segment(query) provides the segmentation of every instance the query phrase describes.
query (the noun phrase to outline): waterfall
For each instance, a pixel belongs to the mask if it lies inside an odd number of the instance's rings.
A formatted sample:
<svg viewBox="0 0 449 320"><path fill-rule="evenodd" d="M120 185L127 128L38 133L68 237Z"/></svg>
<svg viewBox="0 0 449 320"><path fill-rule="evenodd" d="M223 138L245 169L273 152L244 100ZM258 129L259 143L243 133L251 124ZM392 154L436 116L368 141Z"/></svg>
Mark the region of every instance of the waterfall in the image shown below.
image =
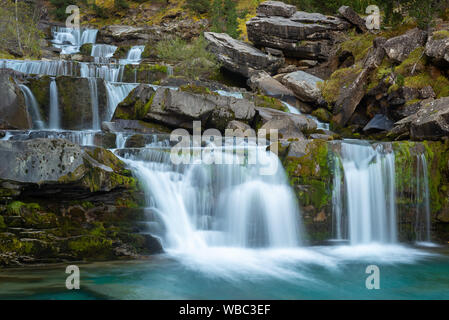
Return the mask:
<svg viewBox="0 0 449 320"><path fill-rule="evenodd" d="M137 64L139 63L141 59L141 55L145 48L145 46L132 46L128 52L127 57L126 59L121 59L120 63L123 64Z"/></svg>
<svg viewBox="0 0 449 320"><path fill-rule="evenodd" d="M107 81L113 82L117 82L123 72L123 66L118 64L100 64L84 63L80 63L80 71L81 77L92 77L101 78Z"/></svg>
<svg viewBox="0 0 449 320"><path fill-rule="evenodd" d="M333 161L334 166L333 170L334 174L333 179L332 204L333 224L333 234L336 240L340 240L344 239L343 236L343 206L344 206L342 194L342 183L341 166L341 162L338 156L334 156Z"/></svg>
<svg viewBox="0 0 449 320"><path fill-rule="evenodd" d="M68 76L77 76L78 73L77 62L68 61L62 60L42 61L20 60L0 60L0 68L8 68L20 72L27 74L38 74L54 76L59 76L63 75Z"/></svg>
<svg viewBox="0 0 449 320"><path fill-rule="evenodd" d="M427 162L425 154L423 153L417 155L416 192L417 204L415 222L415 228L416 238L418 241L431 242L430 225L430 198L428 180L429 179L428 174Z"/></svg>
<svg viewBox="0 0 449 320"><path fill-rule="evenodd" d="M116 135L116 147L117 149L121 149L125 147L125 145L127 138L122 132L117 132Z"/></svg>
<svg viewBox="0 0 449 320"><path fill-rule="evenodd" d="M109 62L109 60L114 54L117 48L116 46L104 44L94 44L93 46L92 44L91 56L94 57L96 63L105 63Z"/></svg>
<svg viewBox="0 0 449 320"><path fill-rule="evenodd" d="M248 152L257 152L264 157L264 163L279 165L276 175L266 176L259 174L260 165L239 165L236 160L233 164L194 164L179 166L171 164L170 153L158 150L148 149L141 155L126 155L124 159L143 184L147 201L148 209L155 218L157 227L153 226L153 232L161 237L165 248L183 251L198 250L209 247L272 248L290 248L300 245L301 228L299 211L294 194L290 187L276 155L266 152L264 148L249 147ZM226 150L214 146L214 153ZM224 155L230 158L234 156L226 151Z"/></svg>
<svg viewBox="0 0 449 320"><path fill-rule="evenodd" d="M124 100L133 89L137 87L138 84L128 83L119 83L105 82L107 94L108 104L108 115L105 121L110 121L112 118L116 108L118 104Z"/></svg>
<svg viewBox="0 0 449 320"><path fill-rule="evenodd" d="M351 244L362 244L375 242L388 243L394 243L397 239L396 210L395 165L394 153L385 149L383 145L372 146L368 142L344 141L341 145L340 157L343 169L347 216L348 220L348 234ZM340 208L333 208L337 216L343 216L341 211L342 203L335 194L334 201ZM338 184L334 191L338 193Z"/></svg>
<svg viewBox="0 0 449 320"><path fill-rule="evenodd" d="M31 116L33 124L33 128L39 129L43 129L44 128L44 124L41 117L38 104L32 92L26 85L20 84L19 86L24 95L27 108Z"/></svg>
<svg viewBox="0 0 449 320"><path fill-rule="evenodd" d="M99 109L98 96L97 83L97 79L95 78L88 78L89 84L91 102L92 112L92 129L95 130L100 130L100 122Z"/></svg>
<svg viewBox="0 0 449 320"><path fill-rule="evenodd" d="M78 28L54 27L52 28L53 38L53 46L61 49L61 54L71 54L79 52L80 46L87 43L95 43L98 30L94 29Z"/></svg>
<svg viewBox="0 0 449 320"><path fill-rule="evenodd" d="M50 105L49 124L49 128L52 129L60 129L60 116L59 111L58 92L57 85L55 79L56 78L52 78L50 84Z"/></svg>
<svg viewBox="0 0 449 320"><path fill-rule="evenodd" d="M310 119L314 120L317 124L317 129L325 130L329 130L330 128L329 124L328 123L324 123L320 121L314 116L306 114L305 116ZM284 106L288 109L289 113L295 114L302 115L302 114L299 110L288 103L284 101L281 101Z"/></svg>

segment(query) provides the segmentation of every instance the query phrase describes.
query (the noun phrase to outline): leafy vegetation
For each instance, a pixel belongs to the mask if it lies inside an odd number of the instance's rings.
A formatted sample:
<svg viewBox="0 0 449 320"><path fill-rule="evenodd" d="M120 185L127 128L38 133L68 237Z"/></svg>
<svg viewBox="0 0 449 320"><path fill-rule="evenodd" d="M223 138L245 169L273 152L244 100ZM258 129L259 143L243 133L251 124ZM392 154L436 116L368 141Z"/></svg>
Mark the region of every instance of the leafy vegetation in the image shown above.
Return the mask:
<svg viewBox="0 0 449 320"><path fill-rule="evenodd" d="M23 2L4 0L0 0L0 33L3 37L0 37L0 51L9 53L14 56L33 57L40 57L40 46L39 42L43 35L38 29L37 26L42 11L40 7L36 5Z"/></svg>
<svg viewBox="0 0 449 320"><path fill-rule="evenodd" d="M156 48L156 53L157 57L163 60L176 63L174 70L176 74L194 78L208 77L219 71L220 66L216 59L215 55L206 50L207 42L202 36L189 43L179 38L174 38L163 40L157 43Z"/></svg>

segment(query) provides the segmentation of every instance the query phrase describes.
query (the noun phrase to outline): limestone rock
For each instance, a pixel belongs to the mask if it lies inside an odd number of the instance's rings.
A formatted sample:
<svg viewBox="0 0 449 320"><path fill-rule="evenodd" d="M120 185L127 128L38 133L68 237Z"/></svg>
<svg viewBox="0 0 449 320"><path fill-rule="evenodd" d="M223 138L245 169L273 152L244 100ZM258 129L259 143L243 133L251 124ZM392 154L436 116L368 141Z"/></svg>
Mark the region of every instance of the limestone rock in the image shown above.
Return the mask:
<svg viewBox="0 0 449 320"><path fill-rule="evenodd" d="M256 74L255 74L248 79L248 84L252 89L254 91L259 91L263 94L280 99L289 99L294 98L294 93L278 81L273 78L265 72L261 72Z"/></svg>
<svg viewBox="0 0 449 320"><path fill-rule="evenodd" d="M304 102L310 102L318 104L322 101L321 92L317 85L318 83L324 81L319 78L307 73L303 71L295 71L297 72L290 73L284 76L281 81L284 85L292 90L298 99Z"/></svg>
<svg viewBox="0 0 449 320"><path fill-rule="evenodd" d="M427 33L417 28L416 28L409 31L402 35L388 39L383 46L388 57L393 60L397 62L401 62L405 60L411 52L420 47L424 46L426 42L427 38Z"/></svg>
<svg viewBox="0 0 449 320"><path fill-rule="evenodd" d="M367 32L368 30L365 23L365 20L360 17L351 7L347 6L341 6L338 10L339 14L342 16L351 23L356 26L359 30L363 32Z"/></svg>
<svg viewBox="0 0 449 320"><path fill-rule="evenodd" d="M208 49L217 56L217 58L223 65L223 67L229 70L240 74L246 77L250 77L254 72L263 70L269 73L275 73L283 64L285 59L276 57L266 54L261 51L242 41L237 40L224 33L204 32L205 39L208 41Z"/></svg>
<svg viewBox="0 0 449 320"><path fill-rule="evenodd" d="M25 98L19 87L8 72L2 70L0 73L0 94L1 98L0 105L0 129L31 129L31 120L26 107Z"/></svg>
<svg viewBox="0 0 449 320"><path fill-rule="evenodd" d="M279 1L266 1L261 3L257 9L257 14L259 15L274 16L280 16L288 18L292 16L297 10L295 6L293 5L289 5Z"/></svg>

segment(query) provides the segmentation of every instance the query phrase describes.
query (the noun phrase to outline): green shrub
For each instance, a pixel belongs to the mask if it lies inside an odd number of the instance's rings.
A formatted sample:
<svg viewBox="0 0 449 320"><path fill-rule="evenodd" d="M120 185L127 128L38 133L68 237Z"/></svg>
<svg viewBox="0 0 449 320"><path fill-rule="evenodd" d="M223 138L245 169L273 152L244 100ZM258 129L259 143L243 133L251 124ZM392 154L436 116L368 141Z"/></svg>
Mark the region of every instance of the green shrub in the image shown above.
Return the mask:
<svg viewBox="0 0 449 320"><path fill-rule="evenodd" d="M156 53L158 58L171 62L176 63L174 70L177 75L181 75L192 78L208 77L217 72L220 66L216 59L216 57L206 49L207 43L204 37L200 37L189 43L179 38L174 38L163 40L157 43L156 48Z"/></svg>
<svg viewBox="0 0 449 320"><path fill-rule="evenodd" d="M209 11L210 7L210 3L209 0L187 0L185 6L185 8L189 9L197 13L202 14L203 14Z"/></svg>

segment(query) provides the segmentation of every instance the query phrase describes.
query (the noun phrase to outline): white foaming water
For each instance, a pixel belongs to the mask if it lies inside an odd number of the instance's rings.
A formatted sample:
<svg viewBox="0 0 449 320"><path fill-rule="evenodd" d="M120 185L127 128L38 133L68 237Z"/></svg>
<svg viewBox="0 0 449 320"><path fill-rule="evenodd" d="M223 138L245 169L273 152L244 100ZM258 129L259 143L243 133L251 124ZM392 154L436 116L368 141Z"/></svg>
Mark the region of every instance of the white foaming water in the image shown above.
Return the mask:
<svg viewBox="0 0 449 320"><path fill-rule="evenodd" d="M330 127L328 123L324 123L320 121L315 117L311 115L306 114L305 116L310 119L314 120L317 124L317 129L325 130L329 130L330 128ZM290 113L295 114L301 115L302 114L299 110L288 103L284 101L281 101L286 107L289 111Z"/></svg>
<svg viewBox="0 0 449 320"><path fill-rule="evenodd" d="M126 142L127 138L122 132L117 132L116 135L116 147L117 149L121 149L125 147Z"/></svg>
<svg viewBox="0 0 449 320"><path fill-rule="evenodd" d="M94 44L93 46L92 44L91 56L94 57L94 61L97 63L107 63L109 60L114 54L117 48L116 46L104 44Z"/></svg>
<svg viewBox="0 0 449 320"><path fill-rule="evenodd" d="M26 85L20 84L19 86L24 95L27 108L29 111L32 119L33 125L34 128L38 129L42 129L44 128L44 124L41 117L37 101L36 101L35 97L32 92Z"/></svg>
<svg viewBox="0 0 449 320"><path fill-rule="evenodd" d="M212 165L198 164L175 166L171 164L170 154L162 151L148 150L147 161L139 161L131 156L125 159L144 185L149 208L162 221L160 229L166 231L160 233L165 248L184 253L212 247L259 248L293 248L299 246L301 241L301 233L299 209L292 191L288 184L284 172L280 169L272 176L259 175L260 165L239 165L236 158L233 164ZM259 152L258 156L264 157L264 164L280 160L273 154L251 146L248 152ZM224 157L236 157L225 151ZM217 152L224 150L216 147Z"/></svg>
<svg viewBox="0 0 449 320"><path fill-rule="evenodd" d="M235 98L239 99L243 99L243 94L240 92L231 92L223 90L216 90L215 92L222 96L234 97Z"/></svg>
<svg viewBox="0 0 449 320"><path fill-rule="evenodd" d="M60 115L59 108L58 95L58 91L56 82L54 78L52 78L50 84L50 105L49 124L49 128L55 130L60 129Z"/></svg>
<svg viewBox="0 0 449 320"><path fill-rule="evenodd" d="M115 82L122 77L123 70L123 66L118 64L104 64L80 63L80 73L81 77L92 77L101 78L109 82Z"/></svg>
<svg viewBox="0 0 449 320"><path fill-rule="evenodd" d="M99 109L98 98L97 79L95 78L88 78L89 84L91 102L92 112L92 129L95 130L100 130L100 120Z"/></svg>
<svg viewBox="0 0 449 320"><path fill-rule="evenodd" d="M138 84L134 83L121 83L105 82L106 89L107 93L108 105L108 115L105 121L110 121L113 115L118 104L124 100L133 89L137 87Z"/></svg>
<svg viewBox="0 0 449 320"><path fill-rule="evenodd" d="M76 28L57 27L53 27L52 30L53 36L53 40L52 40L54 47L61 49L61 54L71 54L79 52L80 47L84 44L89 43L95 43L98 30L94 29Z"/></svg>
<svg viewBox="0 0 449 320"><path fill-rule="evenodd" d="M348 220L348 234L351 244L366 244L375 242L386 243L395 243L397 239L396 208L395 170L394 153L386 151L381 144L375 147L366 142L341 142L341 161L343 168L346 203L346 209ZM342 210L334 210L335 214L340 215L339 221L341 221ZM336 201L335 205L342 205L343 201Z"/></svg>
<svg viewBox="0 0 449 320"><path fill-rule="evenodd" d="M122 64L136 64L140 63L141 59L141 56L145 48L145 46L132 46L128 52L127 57L126 59L121 59L120 62Z"/></svg>
<svg viewBox="0 0 449 320"><path fill-rule="evenodd" d="M78 72L77 63L72 61L58 60L47 61L25 60L0 60L0 68L8 68L20 72L27 74L40 74L54 76L59 76L63 75L68 76L77 76Z"/></svg>

